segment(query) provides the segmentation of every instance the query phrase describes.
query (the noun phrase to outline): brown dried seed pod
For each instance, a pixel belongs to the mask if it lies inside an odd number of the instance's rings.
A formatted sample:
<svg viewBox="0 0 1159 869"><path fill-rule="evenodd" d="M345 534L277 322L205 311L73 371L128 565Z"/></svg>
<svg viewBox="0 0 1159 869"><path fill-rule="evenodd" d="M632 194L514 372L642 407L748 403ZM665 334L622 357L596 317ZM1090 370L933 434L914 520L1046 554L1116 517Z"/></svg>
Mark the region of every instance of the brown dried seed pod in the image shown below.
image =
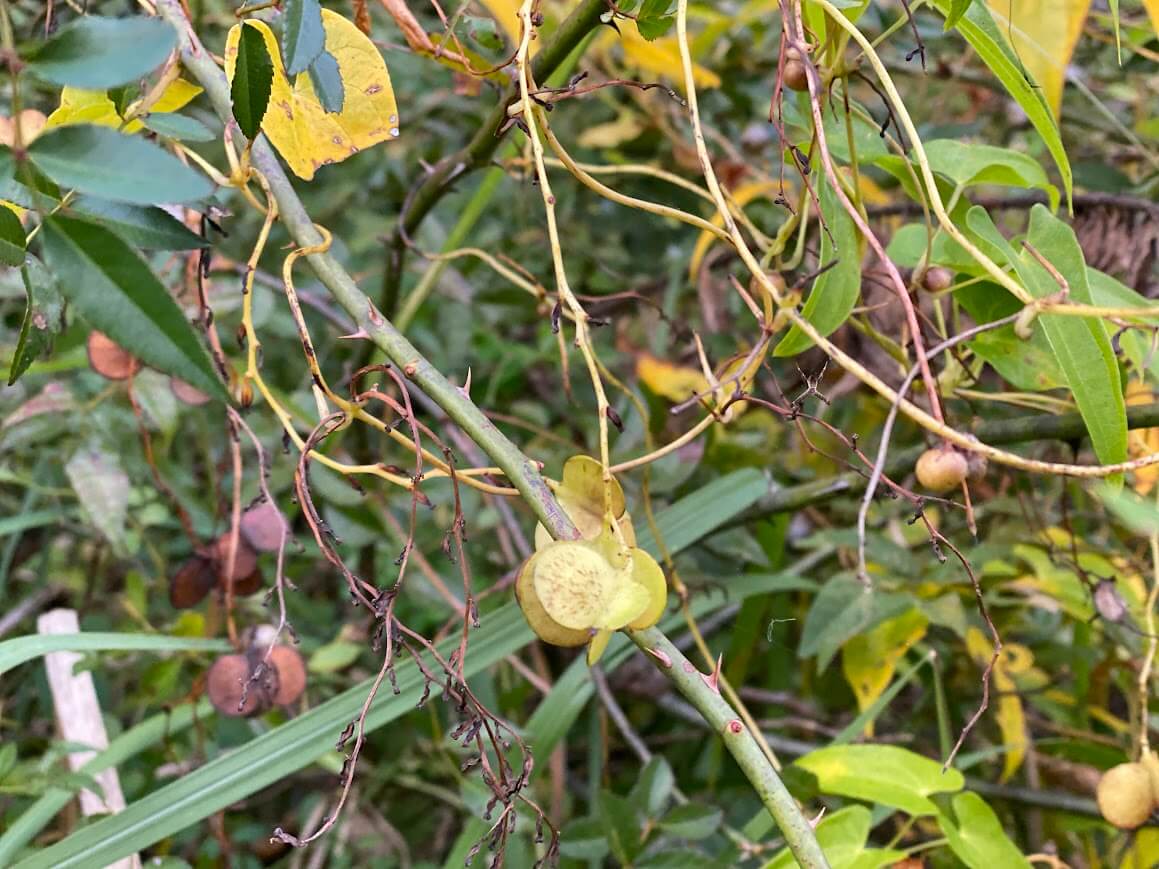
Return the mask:
<svg viewBox="0 0 1159 869"><path fill-rule="evenodd" d="M961 484L966 477L969 469L966 457L951 447L936 447L923 453L918 460L916 467L916 474L919 484L924 488L936 493L948 492Z"/></svg>
<svg viewBox="0 0 1159 869"><path fill-rule="evenodd" d="M1148 769L1141 763L1125 763L1114 767L1104 773L1097 786L1097 801L1101 813L1108 822L1121 829L1134 829L1142 825L1149 817L1155 802Z"/></svg>
<svg viewBox="0 0 1159 869"><path fill-rule="evenodd" d="M107 379L117 381L128 379L140 369L140 362L131 354L103 333L91 331L87 340L87 352L90 365L95 372Z"/></svg>
<svg viewBox="0 0 1159 869"><path fill-rule="evenodd" d="M938 292L946 290L954 284L954 273L949 269L942 267L934 267L926 270L922 277L921 286L925 289L932 292Z"/></svg>
<svg viewBox="0 0 1159 869"><path fill-rule="evenodd" d="M256 551L277 551L283 540L283 531L288 537L288 525L283 515L276 505L268 501L262 501L244 512L241 517L240 528L244 540Z"/></svg>
<svg viewBox="0 0 1159 869"><path fill-rule="evenodd" d="M278 672L278 689L273 698L274 704L284 706L293 704L301 697L305 690L307 682L307 671L305 662L302 656L295 648L285 645L275 645L270 654L270 661Z"/></svg>
<svg viewBox="0 0 1159 869"><path fill-rule="evenodd" d="M212 705L223 715L234 717L251 717L270 709L272 697L277 692L276 673L271 667L265 668L267 672L257 679L251 681L254 670L247 655L232 654L219 657L211 666L207 674L206 689Z"/></svg>
<svg viewBox="0 0 1159 869"><path fill-rule="evenodd" d="M210 401L210 396L185 382L179 379L170 377L170 388L176 398L187 405L194 406L200 406Z"/></svg>
<svg viewBox="0 0 1159 869"><path fill-rule="evenodd" d="M169 599L172 606L178 609L191 608L202 601L215 584L217 572L210 560L200 555L195 555L179 567L169 582Z"/></svg>

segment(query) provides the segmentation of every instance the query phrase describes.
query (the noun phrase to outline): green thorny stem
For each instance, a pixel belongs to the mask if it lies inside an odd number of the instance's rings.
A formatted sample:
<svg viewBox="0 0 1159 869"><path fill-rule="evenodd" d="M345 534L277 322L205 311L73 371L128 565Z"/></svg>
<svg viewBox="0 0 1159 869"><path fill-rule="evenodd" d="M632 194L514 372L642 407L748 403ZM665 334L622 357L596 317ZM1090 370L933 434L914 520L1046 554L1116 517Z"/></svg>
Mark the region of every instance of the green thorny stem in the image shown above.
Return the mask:
<svg viewBox="0 0 1159 869"><path fill-rule="evenodd" d="M554 538L573 539L579 536L574 525L558 504L535 465L476 407L464 390L449 382L394 326L360 289L345 268L328 253L313 253L306 259L323 285L368 337L402 372L437 403L504 472ZM719 734L769 811L801 865L809 869L828 866L810 825L747 729L715 689L715 678L700 673L656 627L628 634L637 646L649 653L665 676ZM157 13L177 29L182 62L204 88L222 122L233 124L228 80L191 28L179 0L156 0ZM299 247L315 247L323 240L265 138L260 135L252 144L251 163L265 178L278 206L280 220ZM594 5L604 9L603 0L585 0L584 7ZM491 128L480 132L493 137Z"/></svg>

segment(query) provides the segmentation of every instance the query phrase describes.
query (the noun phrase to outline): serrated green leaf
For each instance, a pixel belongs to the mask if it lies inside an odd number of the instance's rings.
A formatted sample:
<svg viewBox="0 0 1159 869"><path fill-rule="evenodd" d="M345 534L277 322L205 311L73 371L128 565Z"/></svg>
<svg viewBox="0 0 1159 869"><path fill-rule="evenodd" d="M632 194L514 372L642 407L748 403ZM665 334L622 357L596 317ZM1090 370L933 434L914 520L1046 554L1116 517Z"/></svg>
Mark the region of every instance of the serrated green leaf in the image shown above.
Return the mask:
<svg viewBox="0 0 1159 869"><path fill-rule="evenodd" d="M824 336L831 334L847 319L860 294L862 251L860 237L853 222L828 182L822 184L819 198L822 217L829 231L821 230L819 261L823 267L835 259L837 263L815 279L801 315ZM813 341L794 325L774 349L775 356L793 356L813 346Z"/></svg>
<svg viewBox="0 0 1159 869"><path fill-rule="evenodd" d="M286 0L283 7L284 17L281 46L283 63L288 76L294 76L306 70L323 51L325 40L321 11L318 0Z"/></svg>
<svg viewBox="0 0 1159 869"><path fill-rule="evenodd" d="M261 32L253 25L243 24L239 38L237 59L231 87L231 100L234 117L243 134L250 140L256 138L268 108L273 78L273 64Z"/></svg>
<svg viewBox="0 0 1159 869"><path fill-rule="evenodd" d="M48 40L25 55L28 69L40 79L62 86L71 86L92 90L102 90L129 83L146 75L166 61L176 45L176 33L169 24L155 17L110 18L87 14L65 26Z"/></svg>
<svg viewBox="0 0 1159 869"><path fill-rule="evenodd" d="M332 114L341 112L345 101L345 88L336 58L328 51L322 51L308 68L311 82L321 105L326 112Z"/></svg>
<svg viewBox="0 0 1159 869"><path fill-rule="evenodd" d="M48 130L31 143L28 150L30 161L57 184L110 200L140 204L190 202L206 198L213 193L214 186L206 176L182 163L164 149L138 136L125 135L107 127L92 125L68 125Z"/></svg>
<svg viewBox="0 0 1159 869"><path fill-rule="evenodd" d="M953 24L990 70L1001 82L1023 110L1048 149L1059 171L1069 208L1072 200L1073 188L1073 175L1054 115L1041 91L1026 79L1021 64L1013 53L985 4L980 2L971 2L965 10L960 10L960 0L933 0L933 4L948 20L956 14L960 17Z"/></svg>
<svg viewBox="0 0 1159 869"><path fill-rule="evenodd" d="M183 313L140 255L109 229L80 219L58 216L44 221L44 246L49 263L58 276L61 292L90 324L150 366L181 379L208 394L225 401L227 395L204 347Z"/></svg>
<svg viewBox="0 0 1159 869"><path fill-rule="evenodd" d="M33 362L50 352L56 337L64 327L64 304L53 276L35 256L27 255L21 267L21 275L27 298L25 313L9 372L8 385L14 384ZM0 210L12 212L0 205Z"/></svg>
<svg viewBox="0 0 1159 869"><path fill-rule="evenodd" d="M843 745L822 748L799 758L794 765L815 775L821 792L874 802L900 809L914 816L937 814L937 806L929 799L930 795L961 790L965 780L958 770L951 768L943 772L940 763L900 747L887 745Z"/></svg>
<svg viewBox="0 0 1159 869"><path fill-rule="evenodd" d="M213 130L199 120L177 113L167 112L149 113L141 122L150 130L162 136L180 141L201 142L213 141L217 137Z"/></svg>
<svg viewBox="0 0 1159 869"><path fill-rule="evenodd" d="M208 247L209 243L163 209L151 206L142 206L116 202L80 194L72 200L69 210L83 217L90 218L101 225L114 231L121 237L132 244L145 249L170 250L191 250Z"/></svg>

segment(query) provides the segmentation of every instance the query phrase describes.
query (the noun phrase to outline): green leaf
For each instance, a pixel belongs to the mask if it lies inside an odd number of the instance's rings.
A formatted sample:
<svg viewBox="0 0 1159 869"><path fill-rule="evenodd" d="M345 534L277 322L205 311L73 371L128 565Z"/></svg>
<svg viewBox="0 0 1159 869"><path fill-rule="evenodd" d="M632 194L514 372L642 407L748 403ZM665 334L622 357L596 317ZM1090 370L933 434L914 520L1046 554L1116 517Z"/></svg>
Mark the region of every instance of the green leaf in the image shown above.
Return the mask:
<svg viewBox="0 0 1159 869"><path fill-rule="evenodd" d="M273 79L273 65L262 34L256 27L244 23L240 33L236 64L231 89L231 100L234 118L243 134L252 141L257 136L268 107Z"/></svg>
<svg viewBox="0 0 1159 869"><path fill-rule="evenodd" d="M969 869L994 869L1000 867L1015 869L1030 867L1030 863L1010 839L992 809L976 793L966 792L955 796L952 801L953 817L939 812L938 819L952 851Z"/></svg>
<svg viewBox="0 0 1159 869"><path fill-rule="evenodd" d="M170 250L192 250L210 246L205 239L189 230L185 225L163 209L152 206L141 206L111 201L91 196L81 195L74 198L69 207L71 211L116 232L119 236L132 244L145 249Z"/></svg>
<svg viewBox="0 0 1159 869"><path fill-rule="evenodd" d="M924 148L931 169L950 179L957 185L963 188L982 184L1008 186L1024 189L1040 189L1047 193L1053 210L1058 209L1059 191L1049 181L1041 165L1031 157L1011 149L950 139L939 139L924 143Z"/></svg>
<svg viewBox="0 0 1159 869"><path fill-rule="evenodd" d="M863 806L848 806L824 817L816 828L816 837L832 869L876 869L900 861L906 855L903 851L866 848L867 841L872 824L871 811ZM786 847L761 869L794 869L799 865Z"/></svg>
<svg viewBox="0 0 1159 869"><path fill-rule="evenodd" d="M631 802L624 798L608 791L601 791L598 800L598 813L611 853L621 865L630 865L643 847L643 832L642 821Z"/></svg>
<svg viewBox="0 0 1159 869"><path fill-rule="evenodd" d="M83 510L91 522L112 545L117 554L125 554L125 522L127 517L130 482L117 454L108 452L97 447L82 447L65 463L64 470Z"/></svg>
<svg viewBox="0 0 1159 869"><path fill-rule="evenodd" d="M1102 482L1094 488L1094 493L1119 520L1136 533L1148 536L1159 532L1159 509L1151 498L1142 498L1134 492Z"/></svg>
<svg viewBox="0 0 1159 869"><path fill-rule="evenodd" d="M969 342L967 346L980 358L987 362L1008 382L1017 389L1033 392L1065 387L1065 377L1055 357L1041 325L1035 322L1030 338L1021 338L1015 333L1013 324L983 332ZM994 321L1018 312L1023 306L1003 288L989 281L980 281L956 291L954 297L977 323L985 323Z"/></svg>
<svg viewBox="0 0 1159 869"><path fill-rule="evenodd" d="M24 229L19 219L11 208L0 205L0 264L16 267L22 265L24 261L26 242Z"/></svg>
<svg viewBox="0 0 1159 869"><path fill-rule="evenodd" d="M822 792L878 803L900 809L914 816L933 815L938 813L937 806L929 799L929 795L960 790L965 782L960 771L951 768L942 773L941 764L900 747L885 745L842 745L823 748L812 752L797 760L794 765L814 775Z"/></svg>
<svg viewBox="0 0 1159 869"><path fill-rule="evenodd" d="M203 721L214 713L207 699L195 704L185 704L148 718L110 741L109 746L86 763L79 772L92 777L106 769L117 767L146 749L168 740L197 721ZM75 796L75 790L63 787L61 780L53 780L53 786L13 820L0 837L0 865L9 866L19 851L39 833ZM96 634L83 634L76 636L92 637ZM139 637L144 635L105 635Z"/></svg>
<svg viewBox="0 0 1159 869"><path fill-rule="evenodd" d="M54 652L67 651L84 653L106 651L180 652L185 651L224 652L231 648L226 640L166 636L157 634L96 632L83 632L74 634L39 634L26 636L0 642L0 676L19 665Z"/></svg>
<svg viewBox="0 0 1159 869"><path fill-rule="evenodd" d="M71 22L44 43L25 54L28 69L40 79L61 86L71 86L91 90L103 90L132 82L145 76L165 61L176 46L176 33L169 24L156 17L111 18L87 15Z"/></svg>
<svg viewBox="0 0 1159 869"><path fill-rule="evenodd" d="M337 735L360 713L372 681L366 680L327 702L255 738L239 748L221 754L199 768L137 800L120 813L97 820L17 864L22 869L55 869L104 865L149 846L282 779L331 752ZM471 653L464 665L464 676L469 678L526 644L533 636L516 604L483 615L480 628L472 632ZM369 733L413 710L424 690L424 679L410 660L397 666L399 695L385 689L379 692L367 715L366 729ZM438 645L444 658L459 646L457 636ZM432 693L439 693L441 684L432 684Z"/></svg>
<svg viewBox="0 0 1159 869"><path fill-rule="evenodd" d="M28 150L30 161L57 184L111 200L141 204L188 202L206 198L213 193L214 185L204 175L182 163L162 148L138 136L124 135L108 127L92 125L68 125L48 130L34 140Z"/></svg>
<svg viewBox="0 0 1159 869"><path fill-rule="evenodd" d="M217 138L217 134L202 122L193 118L177 113L158 112L160 113L151 113L141 119L146 128L165 137L179 141L206 142L212 141Z"/></svg>
<svg viewBox="0 0 1159 869"><path fill-rule="evenodd" d="M817 667L823 671L841 646L852 637L910 608L915 602L911 595L871 589L851 575L843 574L830 579L815 598L805 620L798 655L802 658L817 655Z"/></svg>
<svg viewBox="0 0 1159 869"><path fill-rule="evenodd" d="M608 844L601 821L597 818L577 818L567 823L561 831L560 846L560 854L565 857L580 860L602 860L608 853Z"/></svg>
<svg viewBox="0 0 1159 869"><path fill-rule="evenodd" d="M341 112L343 107L345 94L344 85L336 58L328 51L323 51L308 68L309 76L320 103L325 111L330 114Z"/></svg>
<svg viewBox="0 0 1159 869"><path fill-rule="evenodd" d="M822 185L819 199L822 217L829 231L821 230L819 262L824 267L836 258L836 264L816 278L802 312L803 317L824 336L831 334L847 319L860 294L862 252L859 235L853 222L830 185L826 183ZM774 356L793 356L811 347L814 342L794 325L774 349Z"/></svg>
<svg viewBox="0 0 1159 869"><path fill-rule="evenodd" d="M723 818L723 813L719 808L689 803L671 809L660 821L661 828L673 835L685 839L696 840L706 838L714 833L719 827Z"/></svg>
<svg viewBox="0 0 1159 869"><path fill-rule="evenodd" d="M10 742L0 748L0 783L6 778L16 765L17 759L17 749L14 743Z"/></svg>
<svg viewBox="0 0 1159 869"><path fill-rule="evenodd" d="M318 0L286 0L283 7L284 13L281 49L283 62L287 76L294 76L306 70L324 50L325 34Z"/></svg>
<svg viewBox="0 0 1159 869"><path fill-rule="evenodd" d="M1038 319L1086 424L1096 454L1102 463L1124 462L1127 455L1126 411L1118 365L1104 324L1100 319L1043 314ZM1072 229L1054 216L1041 204L1032 209L1027 241L1058 270L1069 286L1069 298L1076 302L1090 304L1092 299L1082 252ZM982 208L976 207L969 210L968 223L972 230L1006 255L1031 294L1038 299L1060 292L1060 285L1027 249L1017 256Z"/></svg>
<svg viewBox="0 0 1159 869"><path fill-rule="evenodd" d="M638 31L643 38L650 41L665 35L675 23L675 16L671 14L671 0L645 0L642 4L636 20Z"/></svg>
<svg viewBox="0 0 1159 869"><path fill-rule="evenodd" d="M946 16L944 30L948 31L957 25L959 21L966 13L969 9L973 0L951 0L948 14Z"/></svg>
<svg viewBox="0 0 1159 869"><path fill-rule="evenodd" d="M1069 208L1072 200L1073 175L1054 116L1041 90L1027 80L1020 63L983 2L972 2L964 12L959 11L960 0L933 0L933 4L948 20L955 14L960 16L955 22L955 27L978 54L980 58L1001 82L1023 110L1053 157L1061 176Z"/></svg>
<svg viewBox="0 0 1159 869"><path fill-rule="evenodd" d="M58 216L44 221L44 244L47 258L59 277L62 292L89 323L150 366L181 379L200 390L224 400L228 397L206 351L181 310L141 257L120 238L108 229L82 220Z"/></svg>
<svg viewBox="0 0 1159 869"><path fill-rule="evenodd" d="M308 671L318 673L329 673L341 671L358 659L364 647L348 641L337 640L320 647L313 652L308 661Z"/></svg>
<svg viewBox="0 0 1159 869"><path fill-rule="evenodd" d="M64 303L57 286L55 276L49 272L38 258L28 254L20 270L27 297L25 314L13 356L7 384L12 386L34 361L50 353L56 337L64 327ZM0 210L9 211L1 206Z"/></svg>
<svg viewBox="0 0 1159 869"><path fill-rule="evenodd" d="M659 524L663 531L665 543L670 552L674 553L686 548L742 513L770 491L770 483L764 474L755 468L746 468L722 476L662 511L664 521ZM638 545L655 556L659 555L651 529L642 523L637 532Z"/></svg>
<svg viewBox="0 0 1159 869"><path fill-rule="evenodd" d="M674 773L664 756L654 755L641 772L629 795L630 802L641 807L648 818L655 818L663 811L671 796L675 783Z"/></svg>

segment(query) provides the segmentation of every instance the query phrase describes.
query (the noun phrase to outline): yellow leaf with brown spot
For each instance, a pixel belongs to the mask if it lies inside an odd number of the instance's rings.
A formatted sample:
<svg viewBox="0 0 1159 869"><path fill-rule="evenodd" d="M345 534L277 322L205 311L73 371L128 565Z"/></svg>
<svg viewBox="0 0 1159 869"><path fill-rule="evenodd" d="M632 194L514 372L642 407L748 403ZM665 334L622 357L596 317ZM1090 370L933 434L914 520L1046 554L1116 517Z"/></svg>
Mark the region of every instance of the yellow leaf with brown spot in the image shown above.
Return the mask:
<svg viewBox="0 0 1159 869"><path fill-rule="evenodd" d="M274 67L269 106L262 124L262 130L296 176L309 181L321 166L340 162L360 151L399 135L398 110L387 67L378 49L351 21L328 9L322 9L326 48L336 59L344 89L342 112L327 113L319 101L308 73L298 74L292 86L287 77L275 35L265 22L250 19L246 23L260 30ZM232 82L241 24L229 31L225 52L226 70Z"/></svg>
<svg viewBox="0 0 1159 869"><path fill-rule="evenodd" d="M1029 649L1021 644L1006 643L994 664L991 676L992 680L991 695L998 697L995 715L1003 740L1005 750L1003 771L999 780L1005 782L1018 770L1025 756L1028 743L1023 705L1013 675L1029 671L1033 663L1033 655ZM971 656L980 666L985 667L993 657L993 644L977 627L970 627L967 632L967 647Z"/></svg>
<svg viewBox="0 0 1159 869"><path fill-rule="evenodd" d="M885 691L893 677L898 663L907 651L925 635L930 620L919 610L913 609L878 625L866 633L854 637L842 648L842 669L846 679L854 693L860 710L865 710ZM866 736L873 736L873 721L866 725Z"/></svg>
<svg viewBox="0 0 1159 869"><path fill-rule="evenodd" d="M1012 45L1032 82L1042 88L1044 96L1057 119L1060 112L1065 73L1086 20L1091 0L988 0L989 9L1000 31Z"/></svg>

